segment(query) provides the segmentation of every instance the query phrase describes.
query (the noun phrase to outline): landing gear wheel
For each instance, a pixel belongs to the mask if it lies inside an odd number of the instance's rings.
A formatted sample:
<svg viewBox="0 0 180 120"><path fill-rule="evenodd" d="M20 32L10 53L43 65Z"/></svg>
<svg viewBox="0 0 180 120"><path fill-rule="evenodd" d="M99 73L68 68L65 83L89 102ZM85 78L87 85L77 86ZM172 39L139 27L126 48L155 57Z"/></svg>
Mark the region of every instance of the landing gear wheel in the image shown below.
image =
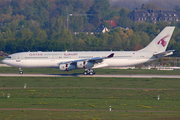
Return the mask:
<svg viewBox="0 0 180 120"><path fill-rule="evenodd" d="M87 75L89 73L86 71L82 74Z"/></svg>
<svg viewBox="0 0 180 120"><path fill-rule="evenodd" d="M19 74L23 74L23 71L20 71Z"/></svg>
<svg viewBox="0 0 180 120"><path fill-rule="evenodd" d="M95 73L94 70L90 69L92 70L89 70L89 74L92 75L96 74Z"/></svg>
<svg viewBox="0 0 180 120"><path fill-rule="evenodd" d="M93 75L93 72L88 73L91 75Z"/></svg>
<svg viewBox="0 0 180 120"><path fill-rule="evenodd" d="M86 69L84 73L82 74L86 75L90 74L88 75L94 75L95 74L94 70L90 69Z"/></svg>
<svg viewBox="0 0 180 120"><path fill-rule="evenodd" d="M22 68L19 68L19 74L23 74L23 72Z"/></svg>

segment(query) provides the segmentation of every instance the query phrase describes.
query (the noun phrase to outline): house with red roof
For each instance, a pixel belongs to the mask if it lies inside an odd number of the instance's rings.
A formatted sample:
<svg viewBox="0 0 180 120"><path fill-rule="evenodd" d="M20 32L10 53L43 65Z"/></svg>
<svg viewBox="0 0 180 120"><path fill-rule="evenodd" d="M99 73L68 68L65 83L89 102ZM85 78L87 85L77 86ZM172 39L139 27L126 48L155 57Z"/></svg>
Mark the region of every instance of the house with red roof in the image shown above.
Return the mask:
<svg viewBox="0 0 180 120"><path fill-rule="evenodd" d="M117 25L115 21L113 20L104 20L104 22L106 22L110 24L112 28L117 27Z"/></svg>

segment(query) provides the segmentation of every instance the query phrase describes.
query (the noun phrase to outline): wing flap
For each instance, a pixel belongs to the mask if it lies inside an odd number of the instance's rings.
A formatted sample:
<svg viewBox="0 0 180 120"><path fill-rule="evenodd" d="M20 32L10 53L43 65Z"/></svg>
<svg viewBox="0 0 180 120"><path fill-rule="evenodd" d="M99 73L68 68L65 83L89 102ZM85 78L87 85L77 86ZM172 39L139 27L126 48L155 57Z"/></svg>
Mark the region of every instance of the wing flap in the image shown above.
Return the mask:
<svg viewBox="0 0 180 120"><path fill-rule="evenodd" d="M97 68L101 68L108 67L108 64L105 63L101 63L96 65L92 68L94 69Z"/></svg>

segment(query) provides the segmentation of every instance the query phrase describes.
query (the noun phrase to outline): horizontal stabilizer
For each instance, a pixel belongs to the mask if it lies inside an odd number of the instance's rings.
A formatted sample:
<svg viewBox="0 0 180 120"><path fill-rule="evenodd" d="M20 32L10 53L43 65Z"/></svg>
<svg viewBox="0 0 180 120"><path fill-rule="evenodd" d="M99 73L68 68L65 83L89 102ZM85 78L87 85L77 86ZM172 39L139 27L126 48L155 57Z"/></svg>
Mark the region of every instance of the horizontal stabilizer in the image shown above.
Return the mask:
<svg viewBox="0 0 180 120"><path fill-rule="evenodd" d="M164 52L158 53L154 53L153 56L157 58L164 57L170 55L172 55L175 50L169 50Z"/></svg>

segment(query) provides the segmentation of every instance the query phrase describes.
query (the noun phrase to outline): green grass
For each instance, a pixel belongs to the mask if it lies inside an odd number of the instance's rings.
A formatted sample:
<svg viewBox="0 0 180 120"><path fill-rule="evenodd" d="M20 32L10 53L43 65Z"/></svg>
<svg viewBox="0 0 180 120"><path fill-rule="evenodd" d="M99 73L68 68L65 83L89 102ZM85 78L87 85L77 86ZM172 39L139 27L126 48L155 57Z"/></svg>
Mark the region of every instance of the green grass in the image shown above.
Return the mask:
<svg viewBox="0 0 180 120"><path fill-rule="evenodd" d="M40 108L63 109L79 109L102 110L107 110L111 104L113 110L128 110L161 111L180 111L180 102L179 104L180 96L180 91L166 91L168 90L156 91L134 90L122 90L90 89L28 89L26 90L20 89L16 90L1 90L1 92L6 94L11 93L11 97L10 99L1 97L1 108ZM157 99L157 94L161 97L159 101Z"/></svg>
<svg viewBox="0 0 180 120"><path fill-rule="evenodd" d="M42 111L22 110L12 111L0 110L0 118L5 119L72 119L83 119L92 120L127 119L137 120L142 119L180 119L180 113L173 112L174 111L180 111L180 90L166 90L169 89L179 89L180 79L169 79L155 78L151 79L145 78L87 78L75 77L71 78L65 77L44 78L38 77L33 78L31 77L0 77L0 88L5 88L10 87L18 89L0 89L0 104L1 108L33 108L56 109L82 109L93 110L91 111L84 111L78 112L74 111ZM158 89L160 90L155 90L117 89L111 89L114 88L145 88ZM112 111L98 111L99 110L108 110L110 105L112 107ZM145 112L132 112L129 110L140 110ZM24 83L27 83L27 89L23 89ZM5 96L10 92L11 96L9 99ZM160 95L160 100L156 100L158 95ZM155 112L152 111L167 111L167 112ZM113 111L114 110L125 110L123 111ZM173 111L170 114L168 111ZM5 94L3 99L3 93ZM153 112L146 112L151 111Z"/></svg>
<svg viewBox="0 0 180 120"><path fill-rule="evenodd" d="M23 87L24 83L27 83L28 87L69 87L92 88L100 87L105 88L147 88L166 89L180 89L179 84L180 86L180 79L176 79L172 78L171 79L167 78L166 79L162 78L156 78L152 79L148 78L96 78L88 77L90 78L82 77L45 77L47 78L41 77L0 77L0 87Z"/></svg>
<svg viewBox="0 0 180 120"><path fill-rule="evenodd" d="M57 119L66 120L64 119L75 120L135 120L133 119L142 120L155 120L153 119L159 120L157 119L163 120L163 118L166 120L179 120L179 113L154 113L150 112L141 113L123 112L108 112L94 111L76 112L54 111L8 111L8 113L3 111L0 115L1 119L11 119L16 120L23 119L43 120L47 120L51 119L52 120ZM35 116L37 117L34 117Z"/></svg>
<svg viewBox="0 0 180 120"><path fill-rule="evenodd" d="M98 74L139 74L150 75L148 74L153 75L178 75L180 74L180 70L171 70L173 71L165 70L157 70L153 69L149 70L135 69L131 70L133 69L122 70L124 69L94 69L97 75ZM32 74L81 74L85 71L83 69L79 69L71 71L59 71L59 69L51 68L23 68L24 75L25 74L27 73ZM14 67L0 67L0 73L19 73L19 69Z"/></svg>

